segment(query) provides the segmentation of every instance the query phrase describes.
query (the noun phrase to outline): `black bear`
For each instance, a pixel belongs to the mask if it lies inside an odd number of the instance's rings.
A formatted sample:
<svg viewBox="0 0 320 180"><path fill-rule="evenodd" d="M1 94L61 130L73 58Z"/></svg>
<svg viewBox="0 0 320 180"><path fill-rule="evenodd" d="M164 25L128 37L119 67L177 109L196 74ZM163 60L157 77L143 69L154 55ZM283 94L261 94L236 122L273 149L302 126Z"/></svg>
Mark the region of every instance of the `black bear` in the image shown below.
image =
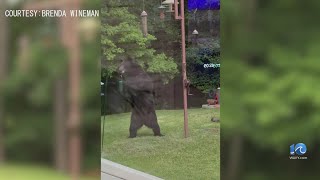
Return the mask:
<svg viewBox="0 0 320 180"><path fill-rule="evenodd" d="M160 132L160 127L157 121L157 118L155 110L154 101L154 88L152 80L148 74L133 60L129 58L123 60L119 67L119 71L123 80L127 95L126 99L130 104L132 108L131 115L131 119L129 131L130 133L130 138L133 138L137 136L137 130L144 125L152 129L155 136L163 136Z"/></svg>

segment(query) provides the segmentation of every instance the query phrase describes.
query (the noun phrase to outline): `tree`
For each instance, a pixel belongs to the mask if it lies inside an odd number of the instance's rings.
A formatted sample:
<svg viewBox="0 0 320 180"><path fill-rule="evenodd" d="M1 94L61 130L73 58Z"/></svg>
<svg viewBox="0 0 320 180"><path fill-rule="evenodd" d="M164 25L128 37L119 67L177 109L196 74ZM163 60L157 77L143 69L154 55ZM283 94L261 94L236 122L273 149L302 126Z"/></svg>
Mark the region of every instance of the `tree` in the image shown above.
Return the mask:
<svg viewBox="0 0 320 180"><path fill-rule="evenodd" d="M66 100L67 84L66 77L62 77L55 80L54 91L54 110L55 118L54 116L55 132L54 142L55 154L55 165L56 169L62 172L67 172L67 156L67 136L66 125L67 115L66 110L67 104Z"/></svg>
<svg viewBox="0 0 320 180"><path fill-rule="evenodd" d="M8 83L6 83L6 94L9 102L11 98L17 98L19 99L18 103L9 105L9 110L14 114L16 109L21 114L23 114L23 118L28 120L35 119L34 123L40 123L38 124L48 131L44 133L41 136L48 139L44 140L51 143L43 143L38 145L39 149L43 149L47 146L55 148L54 157L55 155L57 170L66 171L66 154L65 144L66 139L65 132L65 103L66 99L64 94L66 94L64 82L60 80L66 77L67 57L64 47L52 37L46 33L42 35L38 35L38 39L33 39L35 40L28 44L28 36L23 36L19 50L13 61L12 71L10 75ZM19 137L14 129L20 129L10 127L10 137L16 137L15 143L12 143L12 138L8 138L8 143L11 144L9 148L15 147L19 147L19 142L27 142L30 140L26 135ZM27 125L33 121L25 123L25 130L19 130L26 134L30 134L32 128L36 128L38 126L34 124L31 128ZM50 137L50 132L47 128L51 128L54 123L56 128L55 138L48 140ZM51 113L49 109L53 109L54 121L50 121L52 118L43 117L44 114ZM26 111L33 111L38 108L39 112L35 115ZM37 122L36 120L42 116L42 122ZM21 110L21 105L28 107ZM33 156L31 152L30 154L31 158ZM12 119L11 124L14 122ZM21 121L19 124L23 124Z"/></svg>
<svg viewBox="0 0 320 180"><path fill-rule="evenodd" d="M189 32L190 36L189 38L192 43L190 43L186 51L187 55L187 70L188 78L193 86L205 93L207 93L220 86L220 68L218 67L212 68L214 67L205 68L203 64L220 64L220 42L219 31L220 27L219 18L219 10L199 10L202 4L203 8L207 5L202 1L194 1L190 2L189 11ZM197 35L192 34L194 30L198 31ZM210 3L214 3L211 0Z"/></svg>
<svg viewBox="0 0 320 180"><path fill-rule="evenodd" d="M256 127L265 128L270 127L273 132L274 136L270 137L270 131L260 131L256 134L257 128L248 129L244 127L239 128L256 135L251 138L265 138L263 144L270 143L275 145L286 146L282 143L303 135L288 132L299 127L300 119L304 115L309 117L310 121L305 121L302 123L316 123L320 123L317 121L312 121L311 119L317 119L311 111L305 111L307 107L312 109L319 105L318 99L319 95L313 90L317 84L317 69L320 65L314 61L318 54L315 48L319 46L319 41L311 36L317 35L313 29L319 28L317 25L307 24L308 28L295 25L298 23L305 24L304 20L310 18L312 14L308 15L302 14L293 21L273 21L271 18L277 15L274 13L282 13L289 18L291 11L286 11L278 10L272 13L265 9L262 11L256 6L248 12L249 6L239 8L243 24L232 31L224 31L231 36L226 36L225 42L233 45L227 49L243 58L241 59L232 61L233 64L226 65L236 67L233 72L243 72L243 75L237 77L243 86L250 87L241 90L241 96L246 98L240 100L250 113L245 115L251 118L244 118L245 123L237 121L237 124L225 122L226 127L230 127L241 126L248 123L248 119L252 120ZM290 120L292 127L287 129L287 132L280 128L276 130L275 126L285 126L285 119ZM232 13L227 10L225 26L232 26ZM285 27L297 28L297 30L288 32L276 30ZM311 135L306 135L311 141L319 132L308 130ZM267 8L277 7L278 1L266 3ZM259 40L251 43L243 43L249 38ZM299 8L299 4L295 1L291 4L293 8ZM259 13L253 17L251 14L255 9L259 9ZM243 29L244 33L240 34L233 33L231 32ZM240 40L233 43L231 38ZM312 8L312 3L304 5ZM263 23L257 19L264 19ZM238 83L231 86L238 87ZM310 12L316 11L313 7ZM259 29L254 31L252 27ZM264 29L264 31L257 31L260 29ZM303 36L309 33L310 36ZM303 105L306 108L300 109ZM288 41L293 43L283 43Z"/></svg>
<svg viewBox="0 0 320 180"><path fill-rule="evenodd" d="M191 47L187 48L187 65L188 79L190 80L191 84L200 90L205 93L207 93L215 88L219 87L220 81L220 68L204 68L204 64L220 64L220 49L219 42L213 43L215 42L211 40L213 39L208 39L209 44L203 44L197 47ZM216 46L213 45L216 44Z"/></svg>
<svg viewBox="0 0 320 180"><path fill-rule="evenodd" d="M238 3L234 1L224 1L222 41L224 52L223 56L224 66L223 75L224 89L222 95L226 108L221 109L224 118L222 142L227 142L234 136L243 137L242 142L247 143L242 145L243 150L239 157L246 157L246 172L237 175L235 179L245 179L254 174L255 179L265 179L286 177L303 178L296 171L308 173L314 173L320 163L310 161L310 166L295 166L286 159L280 157L275 168L273 158L277 156L284 157L288 155L289 145L302 141L307 144L310 152L319 141L319 118L320 98L319 93L315 89L319 89L319 72L320 64L318 60L320 43L319 36L319 23L314 23L313 18L318 12L319 1L271 1L251 0ZM264 164L249 163L255 161L263 155ZM268 174L263 170L273 168ZM232 154L234 154L238 150L232 149ZM313 174L309 177L317 177Z"/></svg>
<svg viewBox="0 0 320 180"><path fill-rule="evenodd" d="M12 161L26 163L35 163L39 162L54 166L55 162L54 156L55 132L54 128L56 120L59 116L55 116L54 109L63 108L60 103L63 97L65 103L69 98L61 96L59 100L53 96L56 94L62 94L66 95L68 92L59 87L59 93L54 88L59 86L58 80L61 76L66 76L68 64L65 49L58 40L58 36L54 36L55 41L51 44L55 47L47 48L42 44L42 27L47 27L44 22L45 18L9 18L10 33L8 33L10 42L7 53L11 58L7 65L9 72L3 88L0 97L5 99L6 107L6 157L8 161ZM83 76L81 76L81 95L82 115L81 136L84 140L83 151L81 166L85 170L97 168L97 163L100 159L95 154L100 150L99 135L100 123L96 120L100 114L98 110L100 103L96 97L96 92L100 91L97 81L100 75L100 34L97 30L95 38L86 43L85 46L81 41L81 63ZM28 52L29 58L26 60L20 60L19 38L25 35L30 38L30 42L28 46ZM100 9L100 1L95 0L88 2L84 2L85 6L95 9ZM54 30L57 26L51 27L54 32L59 32ZM98 17L96 20L98 25L100 21ZM84 40L84 32L80 32L82 36ZM0 29L4 27L1 22ZM5 48L0 48L1 53ZM80 31L84 31L81 26ZM19 10L24 8L17 7ZM4 120L0 117L0 121ZM0 56L4 55L2 52Z"/></svg>
<svg viewBox="0 0 320 180"><path fill-rule="evenodd" d="M2 93L3 88L2 88L6 77L7 71L7 60L8 56L7 51L8 46L7 37L7 30L8 26L6 17L2 15L0 17L0 25L1 23L0 32L0 164L4 161L5 157L5 146L4 137L5 117L5 110L3 91ZM4 11L6 6L4 1L0 1L0 11L2 12Z"/></svg>
<svg viewBox="0 0 320 180"><path fill-rule="evenodd" d="M157 54L155 49L151 48L151 42L156 40L155 36L148 34L145 38L142 34L137 16L131 14L127 7L122 6L117 1L113 0L108 2L108 5L102 8L101 12L102 16L102 36L101 40L104 65L103 70L103 76L112 77L117 70L118 65L121 63L121 59L126 56L129 56L133 58L147 71L153 73L160 73L165 80L172 79L177 72L177 66L173 58L168 57L163 53Z"/></svg>

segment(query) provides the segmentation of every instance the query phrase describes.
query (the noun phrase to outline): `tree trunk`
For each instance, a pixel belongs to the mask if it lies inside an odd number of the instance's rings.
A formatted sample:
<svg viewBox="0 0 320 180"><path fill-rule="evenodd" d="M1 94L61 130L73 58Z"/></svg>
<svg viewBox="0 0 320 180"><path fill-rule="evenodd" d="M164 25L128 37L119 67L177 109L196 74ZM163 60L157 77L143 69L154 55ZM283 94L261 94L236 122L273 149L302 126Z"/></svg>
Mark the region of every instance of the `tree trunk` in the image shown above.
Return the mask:
<svg viewBox="0 0 320 180"><path fill-rule="evenodd" d="M231 142L230 151L228 157L230 159L228 159L226 180L235 180L239 179L239 170L241 161L242 151L243 139L240 135L236 135L232 138Z"/></svg>
<svg viewBox="0 0 320 180"><path fill-rule="evenodd" d="M66 95L67 91L66 84L66 80L62 78L61 79L57 79L55 82L54 107L54 121L55 129L54 146L55 152L54 156L55 162L55 167L58 171L63 172L67 172L67 140L66 123L67 119L66 112L67 114L66 107Z"/></svg>
<svg viewBox="0 0 320 180"><path fill-rule="evenodd" d="M70 55L69 64L69 100L68 127L69 143L68 141L69 153L70 173L73 180L78 180L80 176L81 166L82 149L81 134L81 111L80 92L81 68L80 45L79 36L77 32L78 20L77 18L66 18L66 27L67 27L63 33L69 40L67 45L69 50ZM69 9L79 9L80 7L79 0L72 0L73 4L66 8Z"/></svg>
<svg viewBox="0 0 320 180"><path fill-rule="evenodd" d="M3 83L5 80L7 72L7 26L8 26L6 17L4 15L0 15L0 89L1 91ZM5 112L5 108L3 96L0 90L0 160L0 164L4 162L5 158L5 145L4 140ZM0 10L2 13L5 8L5 3L4 1L0 1Z"/></svg>
<svg viewBox="0 0 320 180"><path fill-rule="evenodd" d="M243 161L241 161L241 157L243 156L244 148L244 137L239 134L235 133L232 139L231 144L228 164L227 165L227 180L233 180L242 179L244 178L240 176L240 166L243 166ZM257 4L256 0L241 0L241 7L239 7L244 15L243 20L243 26L239 27L241 28L234 31L244 31L246 35L247 34L250 34L254 29L254 22L256 7ZM243 57L242 59L247 59L247 57ZM243 109L244 111L247 109Z"/></svg>

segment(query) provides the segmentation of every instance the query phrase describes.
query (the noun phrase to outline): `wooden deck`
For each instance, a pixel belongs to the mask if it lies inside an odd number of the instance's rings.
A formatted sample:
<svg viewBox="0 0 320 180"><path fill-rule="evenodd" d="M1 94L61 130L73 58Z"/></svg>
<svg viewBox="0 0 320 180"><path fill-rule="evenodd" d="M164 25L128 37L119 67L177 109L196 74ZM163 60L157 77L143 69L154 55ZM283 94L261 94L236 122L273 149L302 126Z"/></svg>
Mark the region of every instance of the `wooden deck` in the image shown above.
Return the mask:
<svg viewBox="0 0 320 180"><path fill-rule="evenodd" d="M135 170L125 166L115 163L105 159L101 159L101 180L163 180L163 179L144 173L140 171Z"/></svg>

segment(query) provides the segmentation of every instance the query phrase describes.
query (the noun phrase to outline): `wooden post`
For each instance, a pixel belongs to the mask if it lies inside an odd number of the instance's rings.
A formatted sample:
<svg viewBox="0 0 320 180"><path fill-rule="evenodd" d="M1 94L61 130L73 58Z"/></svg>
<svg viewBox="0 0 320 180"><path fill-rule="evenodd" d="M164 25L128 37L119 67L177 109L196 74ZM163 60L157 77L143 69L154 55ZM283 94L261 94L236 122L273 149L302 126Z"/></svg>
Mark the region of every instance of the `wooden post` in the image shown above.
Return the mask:
<svg viewBox="0 0 320 180"><path fill-rule="evenodd" d="M70 42L69 47L70 52L69 75L69 86L70 106L68 124L69 133L70 137L69 142L69 147L70 167L72 178L73 180L77 180L80 178L81 164L81 148L80 125L80 63L80 44L77 27L78 27L78 18L67 17L68 24L68 28L64 28L64 34L69 34L64 37L69 37ZM79 0L72 0L73 3L67 7L67 10L75 9L79 9Z"/></svg>
<svg viewBox="0 0 320 180"><path fill-rule="evenodd" d="M67 146L67 140L66 121L67 117L66 116L67 111L66 94L67 87L66 78L65 76L60 76L59 78L55 80L54 85L54 93L55 91L54 98L54 133L55 131L54 140L54 151L55 167L58 171L63 172L67 172L67 166L68 162L67 157L68 157Z"/></svg>
<svg viewBox="0 0 320 180"><path fill-rule="evenodd" d="M186 139L189 135L188 120L187 100L188 94L188 85L186 65L186 53L185 34L185 23L184 4L184 0L180 0L180 16L179 13L178 4L178 0L174 0L174 4L175 8L174 7L175 15L175 19L180 20L181 24L181 39L182 59L182 65L183 91L183 96L184 116L184 136Z"/></svg>
<svg viewBox="0 0 320 180"><path fill-rule="evenodd" d="M7 19L2 13L0 16L0 90L2 89L3 83L5 81L7 72L7 61L8 56L7 51L8 43L7 39L8 35L8 30L7 32L8 24ZM5 152L4 133L5 121L4 123L5 117L5 107L4 103L3 96L0 91L0 164L4 162L5 160ZM0 12L2 12L6 9L5 2L1 0L0 5Z"/></svg>

